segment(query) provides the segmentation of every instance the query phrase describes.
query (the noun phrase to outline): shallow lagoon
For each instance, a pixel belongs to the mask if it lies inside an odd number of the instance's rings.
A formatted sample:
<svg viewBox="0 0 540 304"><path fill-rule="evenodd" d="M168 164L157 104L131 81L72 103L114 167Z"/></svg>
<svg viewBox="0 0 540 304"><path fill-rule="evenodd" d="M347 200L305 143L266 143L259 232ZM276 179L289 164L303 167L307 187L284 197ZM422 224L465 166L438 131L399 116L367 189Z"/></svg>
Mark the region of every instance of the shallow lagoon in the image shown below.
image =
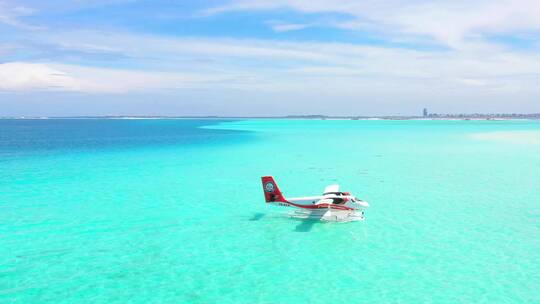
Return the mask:
<svg viewBox="0 0 540 304"><path fill-rule="evenodd" d="M336 121L296 120L0 120L0 303L286 303L420 303L531 303L540 301L540 186L540 121ZM286 209L264 206L259 177L273 174L287 196L319 194L327 184L334 183L371 203L364 222L324 223L288 218Z"/></svg>

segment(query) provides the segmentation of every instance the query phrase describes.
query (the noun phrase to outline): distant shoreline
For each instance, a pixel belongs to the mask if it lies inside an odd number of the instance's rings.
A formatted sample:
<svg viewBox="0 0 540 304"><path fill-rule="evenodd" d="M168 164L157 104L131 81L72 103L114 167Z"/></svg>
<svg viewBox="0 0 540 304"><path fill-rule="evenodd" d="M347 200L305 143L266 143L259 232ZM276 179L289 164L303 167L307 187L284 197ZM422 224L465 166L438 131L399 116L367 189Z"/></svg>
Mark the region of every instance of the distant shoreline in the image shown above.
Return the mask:
<svg viewBox="0 0 540 304"><path fill-rule="evenodd" d="M513 114L509 115L501 114L491 114L489 115L475 114L470 116L461 116L457 117L453 116L428 117L416 116L326 116L315 115L297 116L49 116L44 116L40 117L34 116L10 116L0 117L0 119L9 120L35 120L58 119L100 119L123 120L137 120L168 119L213 119L217 120L230 119L271 119L294 120L422 120L433 121L437 120L454 121L474 121L491 120L495 121L512 120L540 120L540 114Z"/></svg>

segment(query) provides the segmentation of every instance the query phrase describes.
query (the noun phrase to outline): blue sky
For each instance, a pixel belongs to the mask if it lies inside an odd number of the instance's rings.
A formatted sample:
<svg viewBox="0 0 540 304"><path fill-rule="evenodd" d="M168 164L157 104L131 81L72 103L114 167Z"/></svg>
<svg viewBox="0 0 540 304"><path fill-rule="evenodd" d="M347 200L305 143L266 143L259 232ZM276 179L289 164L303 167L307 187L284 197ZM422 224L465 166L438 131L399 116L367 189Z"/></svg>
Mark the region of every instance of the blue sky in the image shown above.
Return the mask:
<svg viewBox="0 0 540 304"><path fill-rule="evenodd" d="M364 115L419 114L424 106L435 112L540 112L540 2L535 0L439 1L265 0L196 1L86 0L70 1L0 0L0 116L131 115L274 115L301 114Z"/></svg>

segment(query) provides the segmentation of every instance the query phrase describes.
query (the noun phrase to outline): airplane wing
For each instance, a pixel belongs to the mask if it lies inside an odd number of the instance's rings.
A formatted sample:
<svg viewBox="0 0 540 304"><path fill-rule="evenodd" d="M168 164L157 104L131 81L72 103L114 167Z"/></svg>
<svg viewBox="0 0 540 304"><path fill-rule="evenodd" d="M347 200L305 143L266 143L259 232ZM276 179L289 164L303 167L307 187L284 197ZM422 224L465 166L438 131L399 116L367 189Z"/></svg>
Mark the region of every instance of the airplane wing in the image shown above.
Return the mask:
<svg viewBox="0 0 540 304"><path fill-rule="evenodd" d="M339 185L335 184L336 185L330 185L326 186L323 194L334 192L339 192Z"/></svg>
<svg viewBox="0 0 540 304"><path fill-rule="evenodd" d="M322 199L318 201L317 200L316 205L327 204L332 204L333 202L333 200L331 199Z"/></svg>

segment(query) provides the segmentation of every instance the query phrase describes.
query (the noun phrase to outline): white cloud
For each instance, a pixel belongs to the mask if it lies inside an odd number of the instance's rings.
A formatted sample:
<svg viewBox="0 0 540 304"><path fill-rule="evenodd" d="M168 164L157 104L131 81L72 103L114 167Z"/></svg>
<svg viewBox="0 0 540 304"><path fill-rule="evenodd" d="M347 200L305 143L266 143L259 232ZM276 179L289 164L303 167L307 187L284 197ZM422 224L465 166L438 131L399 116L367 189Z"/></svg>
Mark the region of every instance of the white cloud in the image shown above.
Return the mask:
<svg viewBox="0 0 540 304"><path fill-rule="evenodd" d="M396 113L396 108L439 103L451 112L453 106L471 111L507 109L506 104L518 102L528 109L539 109L535 96L540 96L540 52L519 52L488 44L478 43L459 50L426 51L377 46L369 46L346 43L282 41L275 40L201 38L168 38L159 36L137 35L116 32L68 31L29 36L29 39L39 40L45 45L60 45L78 50L97 50L121 55L116 68L94 68L54 63L11 63L0 65L0 78L10 80L0 85L0 90L17 90L21 91L44 90L101 93L128 94L139 92L187 94L193 99L212 99L216 104L224 100L248 100L254 103L263 100L283 109L295 109L300 112L308 106L313 111L326 111L328 103L336 104L335 114L346 114L348 109L382 103L388 105L370 106L376 114L387 108L389 113ZM124 59L133 70L122 70L117 67L124 64Z"/></svg>
<svg viewBox="0 0 540 304"><path fill-rule="evenodd" d="M353 21L349 20L327 23L328 26L332 26L353 29L376 29L391 35L427 36L439 42L454 48L460 48L468 39L477 35L518 32L523 31L540 31L540 1L534 0L480 0L476 1L462 0L431 1L421 0L401 1L397 0L375 1L337 0L237 0L225 5L206 10L205 14L215 14L241 10L269 10L286 8L304 13L341 13L352 17Z"/></svg>
<svg viewBox="0 0 540 304"><path fill-rule="evenodd" d="M294 31L304 29L309 27L313 25L308 24L288 23L274 22L270 22L268 23L275 32L283 32Z"/></svg>
<svg viewBox="0 0 540 304"><path fill-rule="evenodd" d="M326 26L362 31L362 36L369 35L379 41L392 42L387 45L368 45L318 41L184 37L172 37L115 31L52 30L32 31L25 18L36 13L10 0L0 0L0 23L18 28L8 28L0 49L0 66L0 91L30 92L35 91L76 92L106 94L118 94L174 92L171 96L191 96L195 101L204 96L216 104L243 99L242 107L230 110L240 114L248 103L253 102L253 110L268 105L301 111L333 108L347 114L347 108L368 106L377 103L385 104L371 107L377 110L384 109L393 101L406 109L411 104L440 103L448 107L461 103L467 111L484 108L491 109L494 104L519 103L531 109L539 109L540 81L540 44L536 46L540 30L540 2L529 0L428 1L420 0L403 1L399 0L366 1L350 0L233 0L227 5L206 10L206 15L237 11L288 9L312 16L302 16L301 22L280 17L267 23L276 33ZM110 1L36 1L30 2L39 11L70 12L79 8L107 5ZM485 37L506 34L528 40L529 48L518 49L502 43L496 44ZM396 48L397 44L415 48ZM121 3L132 0L112 0ZM60 94L35 94L41 96Z"/></svg>
<svg viewBox="0 0 540 304"><path fill-rule="evenodd" d="M34 64L15 62L0 64L0 79L3 79L0 83L0 90L25 90L42 89L53 90L57 89L64 90L78 90L82 86L80 82L66 74L67 73L55 69L43 64Z"/></svg>
<svg viewBox="0 0 540 304"><path fill-rule="evenodd" d="M480 45L457 51L434 52L358 45L345 43L288 42L280 41L236 39L169 38L112 33L106 34L95 32L61 32L53 35L39 37L47 39L47 43L60 43L76 49L109 50L129 58L131 65L142 67L145 71L128 71L59 65L30 65L30 70L21 69L19 75L37 73L42 76L29 76L22 79L49 79L53 86L73 90L108 91L126 91L133 89L183 88L196 85L213 89L226 86L242 89L292 87L301 87L307 81L313 83L317 78L322 83L336 83L332 78L339 77L342 84L372 83L385 80L405 86L413 82L432 90L432 82L440 87L453 88L461 86L490 89L509 87L531 89L531 79L540 80L540 53L517 53L488 45ZM70 84L61 85L70 78ZM52 68L56 71L47 71L45 67ZM87 45L86 41L92 41L92 45Z"/></svg>
<svg viewBox="0 0 540 304"><path fill-rule="evenodd" d="M94 68L60 64L47 64L20 62L11 62L0 64L0 91L66 91L92 93L124 93L133 92L192 88L202 83L216 83L225 79L209 75L131 71L125 70Z"/></svg>
<svg viewBox="0 0 540 304"><path fill-rule="evenodd" d="M21 18L27 16L34 14L36 12L32 9L24 6L15 5L8 3L10 2L0 0L0 23L19 28L31 30L42 29L42 27L31 25L21 21Z"/></svg>

